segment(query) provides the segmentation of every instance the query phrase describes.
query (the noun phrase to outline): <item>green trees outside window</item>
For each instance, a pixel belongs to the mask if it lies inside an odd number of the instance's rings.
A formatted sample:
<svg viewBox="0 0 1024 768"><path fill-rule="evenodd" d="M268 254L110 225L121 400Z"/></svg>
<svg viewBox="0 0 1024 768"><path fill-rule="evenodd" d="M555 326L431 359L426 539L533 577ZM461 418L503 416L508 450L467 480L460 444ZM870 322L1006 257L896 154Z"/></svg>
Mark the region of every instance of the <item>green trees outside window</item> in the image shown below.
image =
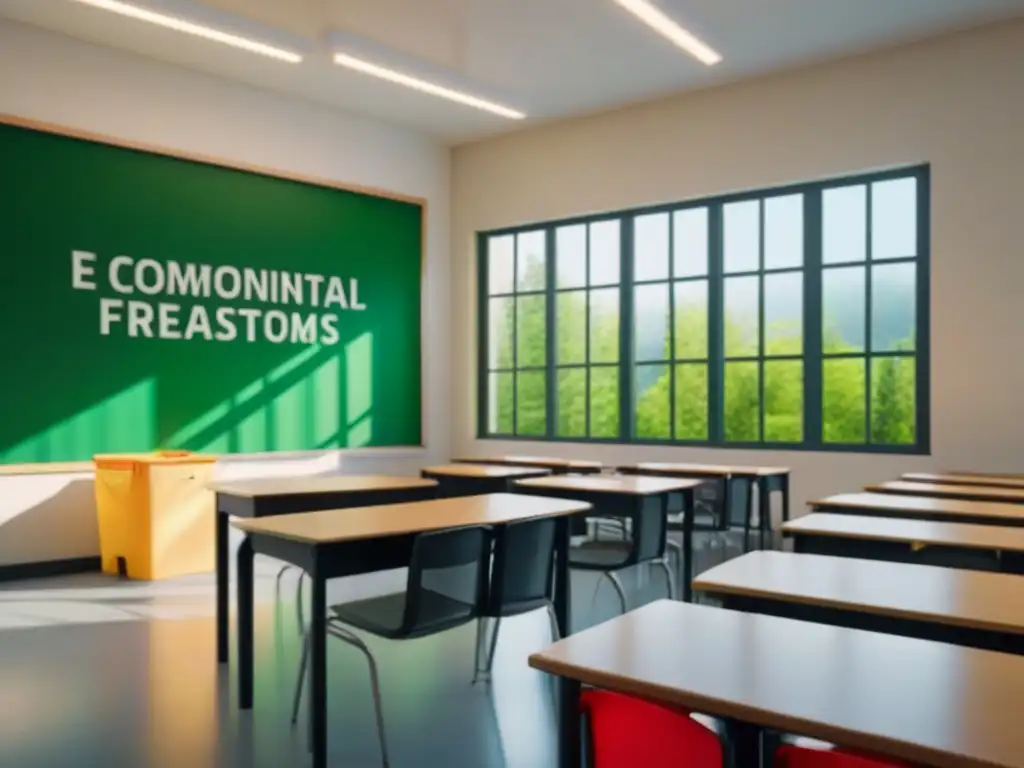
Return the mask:
<svg viewBox="0 0 1024 768"><path fill-rule="evenodd" d="M541 439L679 443L732 446L925 452L928 448L927 322L928 168L917 168L615 214L480 235L481 366L480 435Z"/></svg>

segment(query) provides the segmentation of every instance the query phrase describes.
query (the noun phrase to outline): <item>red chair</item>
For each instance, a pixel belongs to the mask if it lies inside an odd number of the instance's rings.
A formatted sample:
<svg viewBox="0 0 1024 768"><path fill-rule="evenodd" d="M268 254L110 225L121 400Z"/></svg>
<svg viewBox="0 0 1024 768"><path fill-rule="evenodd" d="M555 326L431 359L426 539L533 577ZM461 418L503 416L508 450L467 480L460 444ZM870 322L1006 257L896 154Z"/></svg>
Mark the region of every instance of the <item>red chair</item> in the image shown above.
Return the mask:
<svg viewBox="0 0 1024 768"><path fill-rule="evenodd" d="M619 694L588 689L581 695L581 712L589 721L592 768L723 768L722 745L715 733L691 718L687 713Z"/></svg>
<svg viewBox="0 0 1024 768"><path fill-rule="evenodd" d="M897 760L880 758L842 749L825 750L786 745L777 749L774 761L774 768L914 768L911 764Z"/></svg>

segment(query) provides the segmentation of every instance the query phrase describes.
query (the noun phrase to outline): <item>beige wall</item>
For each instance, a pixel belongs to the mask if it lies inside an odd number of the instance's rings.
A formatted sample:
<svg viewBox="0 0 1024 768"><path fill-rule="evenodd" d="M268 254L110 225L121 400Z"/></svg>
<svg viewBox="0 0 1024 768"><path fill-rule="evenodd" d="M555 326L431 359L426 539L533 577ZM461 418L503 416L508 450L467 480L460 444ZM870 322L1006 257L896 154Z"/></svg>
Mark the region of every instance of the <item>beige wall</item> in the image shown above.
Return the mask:
<svg viewBox="0 0 1024 768"><path fill-rule="evenodd" d="M969 467L1024 472L1024 432L1020 402L1024 386L1024 302L1024 22L1017 21L874 54L561 123L458 148L453 152L453 448L457 451L527 451L620 461L636 459L718 461L787 465L793 467L796 509L809 497L857 488L866 482L925 467ZM932 457L551 444L547 445L475 441L475 277L474 232L502 226L808 180L921 161L932 163Z"/></svg>
<svg viewBox="0 0 1024 768"><path fill-rule="evenodd" d="M438 143L400 128L10 22L0 21L0 112L92 131L118 138L423 197L429 205L424 275L424 390L425 448L281 455L225 462L218 467L220 477L336 471L416 474L421 465L449 454L449 336L448 332L449 244L449 151ZM91 473L0 476L0 565L98 555L99 551Z"/></svg>

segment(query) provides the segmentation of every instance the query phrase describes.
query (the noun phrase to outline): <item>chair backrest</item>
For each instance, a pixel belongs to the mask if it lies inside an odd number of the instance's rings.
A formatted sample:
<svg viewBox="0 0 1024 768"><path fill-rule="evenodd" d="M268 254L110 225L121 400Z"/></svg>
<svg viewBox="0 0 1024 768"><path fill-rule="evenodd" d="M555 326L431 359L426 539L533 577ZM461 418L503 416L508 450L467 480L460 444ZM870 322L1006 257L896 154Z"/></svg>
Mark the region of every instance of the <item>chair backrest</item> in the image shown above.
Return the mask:
<svg viewBox="0 0 1024 768"><path fill-rule="evenodd" d="M588 690L582 694L580 703L586 730L585 764L590 768L682 768L722 768L724 759L722 745L716 734L692 719L684 712L675 711L657 704L606 691Z"/></svg>
<svg viewBox="0 0 1024 768"><path fill-rule="evenodd" d="M543 518L504 526L495 533L495 544L485 613L491 616L510 615L535 609L551 601L553 597L553 571L556 528L557 521L553 518Z"/></svg>
<svg viewBox="0 0 1024 768"><path fill-rule="evenodd" d="M438 632L467 622L479 616L486 595L487 573L490 551L490 534L487 528L474 527L419 534L414 540L408 575L405 605L401 634L411 636Z"/></svg>
<svg viewBox="0 0 1024 768"><path fill-rule="evenodd" d="M659 559L664 556L666 547L668 507L666 495L643 497L642 502L632 515L632 534L634 546L626 564L631 565L636 563Z"/></svg>
<svg viewBox="0 0 1024 768"><path fill-rule="evenodd" d="M746 478L731 478L727 481L729 485L727 520L729 525L735 527L743 527L747 518L748 513L751 509L752 499L752 482Z"/></svg>

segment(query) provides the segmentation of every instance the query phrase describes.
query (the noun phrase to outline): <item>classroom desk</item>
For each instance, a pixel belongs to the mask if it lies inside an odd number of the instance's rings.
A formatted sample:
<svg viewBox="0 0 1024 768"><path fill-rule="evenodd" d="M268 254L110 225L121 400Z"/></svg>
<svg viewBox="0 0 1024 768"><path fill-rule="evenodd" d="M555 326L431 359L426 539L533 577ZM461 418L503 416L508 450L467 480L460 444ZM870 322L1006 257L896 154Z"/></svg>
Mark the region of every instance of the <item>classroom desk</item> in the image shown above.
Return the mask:
<svg viewBox="0 0 1024 768"><path fill-rule="evenodd" d="M593 507L595 513L623 517L648 511L668 518L668 495L679 494L683 497L683 552L685 557L680 557L680 578L683 600L688 602L692 599L693 557L693 517L695 505L695 489L704 483L701 479L667 478L623 475L619 476L584 477L556 476L517 481L516 487L527 493L586 501Z"/></svg>
<svg viewBox="0 0 1024 768"><path fill-rule="evenodd" d="M864 489L869 492L956 499L975 501L984 501L1015 504L1024 504L1024 488L1004 488L976 485L949 485L900 481L890 481L867 486Z"/></svg>
<svg viewBox="0 0 1024 768"><path fill-rule="evenodd" d="M729 465L714 465L686 463L642 462L634 464L618 466L617 470L624 473L676 477L695 477L723 480L723 507L728 517L730 513L730 480L740 480L749 483L751 489L757 489L759 509L759 545L764 548L765 533L771 530L771 515L770 494L780 492L783 523L790 518L790 468ZM750 492L745 524L745 548L746 544L746 531L750 528L754 495Z"/></svg>
<svg viewBox="0 0 1024 768"><path fill-rule="evenodd" d="M1020 505L918 496L905 496L894 494L868 493L847 493L808 502L808 506L814 511L890 517L902 517L943 522L958 522L1011 527L1024 526L1024 508Z"/></svg>
<svg viewBox="0 0 1024 768"><path fill-rule="evenodd" d="M371 475L322 475L308 476L246 479L211 483L209 487L216 495L215 533L217 594L216 609L218 663L228 662L228 601L230 570L228 550L228 516L256 518L317 510L367 506L433 498L437 493L437 482L420 478Z"/></svg>
<svg viewBox="0 0 1024 768"><path fill-rule="evenodd" d="M793 539L795 552L935 565L948 567L1024 574L1024 529L922 520L837 514L812 513L783 525L782 534Z"/></svg>
<svg viewBox="0 0 1024 768"><path fill-rule="evenodd" d="M567 560L569 545L568 516L590 509L587 503L513 494L493 494L314 512L231 522L233 526L247 534L237 553L238 584L237 593L239 708L245 710L253 708L253 557L260 553L291 563L306 571L311 579L310 666L310 712L314 768L327 767L326 580L334 578L408 566L414 538L417 533L473 526L495 526L544 517L557 517L554 603L556 618L562 635L570 632L569 578Z"/></svg>
<svg viewBox="0 0 1024 768"><path fill-rule="evenodd" d="M481 464L538 467L550 470L552 474L600 474L603 468L600 462L592 461L563 459L552 457L520 456L507 455L503 456L468 458L456 458L451 461L458 463Z"/></svg>
<svg viewBox="0 0 1024 768"><path fill-rule="evenodd" d="M514 491L514 484L516 480L546 476L550 474L550 469L536 467L463 463L455 463L424 468L421 472L422 477L437 481L441 496L471 495Z"/></svg>
<svg viewBox="0 0 1024 768"><path fill-rule="evenodd" d="M1024 489L1024 478L1015 478L992 475L956 473L904 473L901 477L902 481L946 485L972 485L1002 488L1011 488Z"/></svg>
<svg viewBox="0 0 1024 768"><path fill-rule="evenodd" d="M1024 580L1018 575L809 554L766 551L746 554L702 573L694 582L694 589L719 600L728 608L925 639L1024 655Z"/></svg>
<svg viewBox="0 0 1024 768"><path fill-rule="evenodd" d="M758 741L762 731L793 733L937 768L1024 768L1024 729L1020 728L1018 703L1024 686L1024 658L919 640L667 601L657 601L563 640L529 657L530 666L560 677L559 768L576 768L580 765L578 697L581 683L723 718L729 727L733 768L753 768L760 765Z"/></svg>

